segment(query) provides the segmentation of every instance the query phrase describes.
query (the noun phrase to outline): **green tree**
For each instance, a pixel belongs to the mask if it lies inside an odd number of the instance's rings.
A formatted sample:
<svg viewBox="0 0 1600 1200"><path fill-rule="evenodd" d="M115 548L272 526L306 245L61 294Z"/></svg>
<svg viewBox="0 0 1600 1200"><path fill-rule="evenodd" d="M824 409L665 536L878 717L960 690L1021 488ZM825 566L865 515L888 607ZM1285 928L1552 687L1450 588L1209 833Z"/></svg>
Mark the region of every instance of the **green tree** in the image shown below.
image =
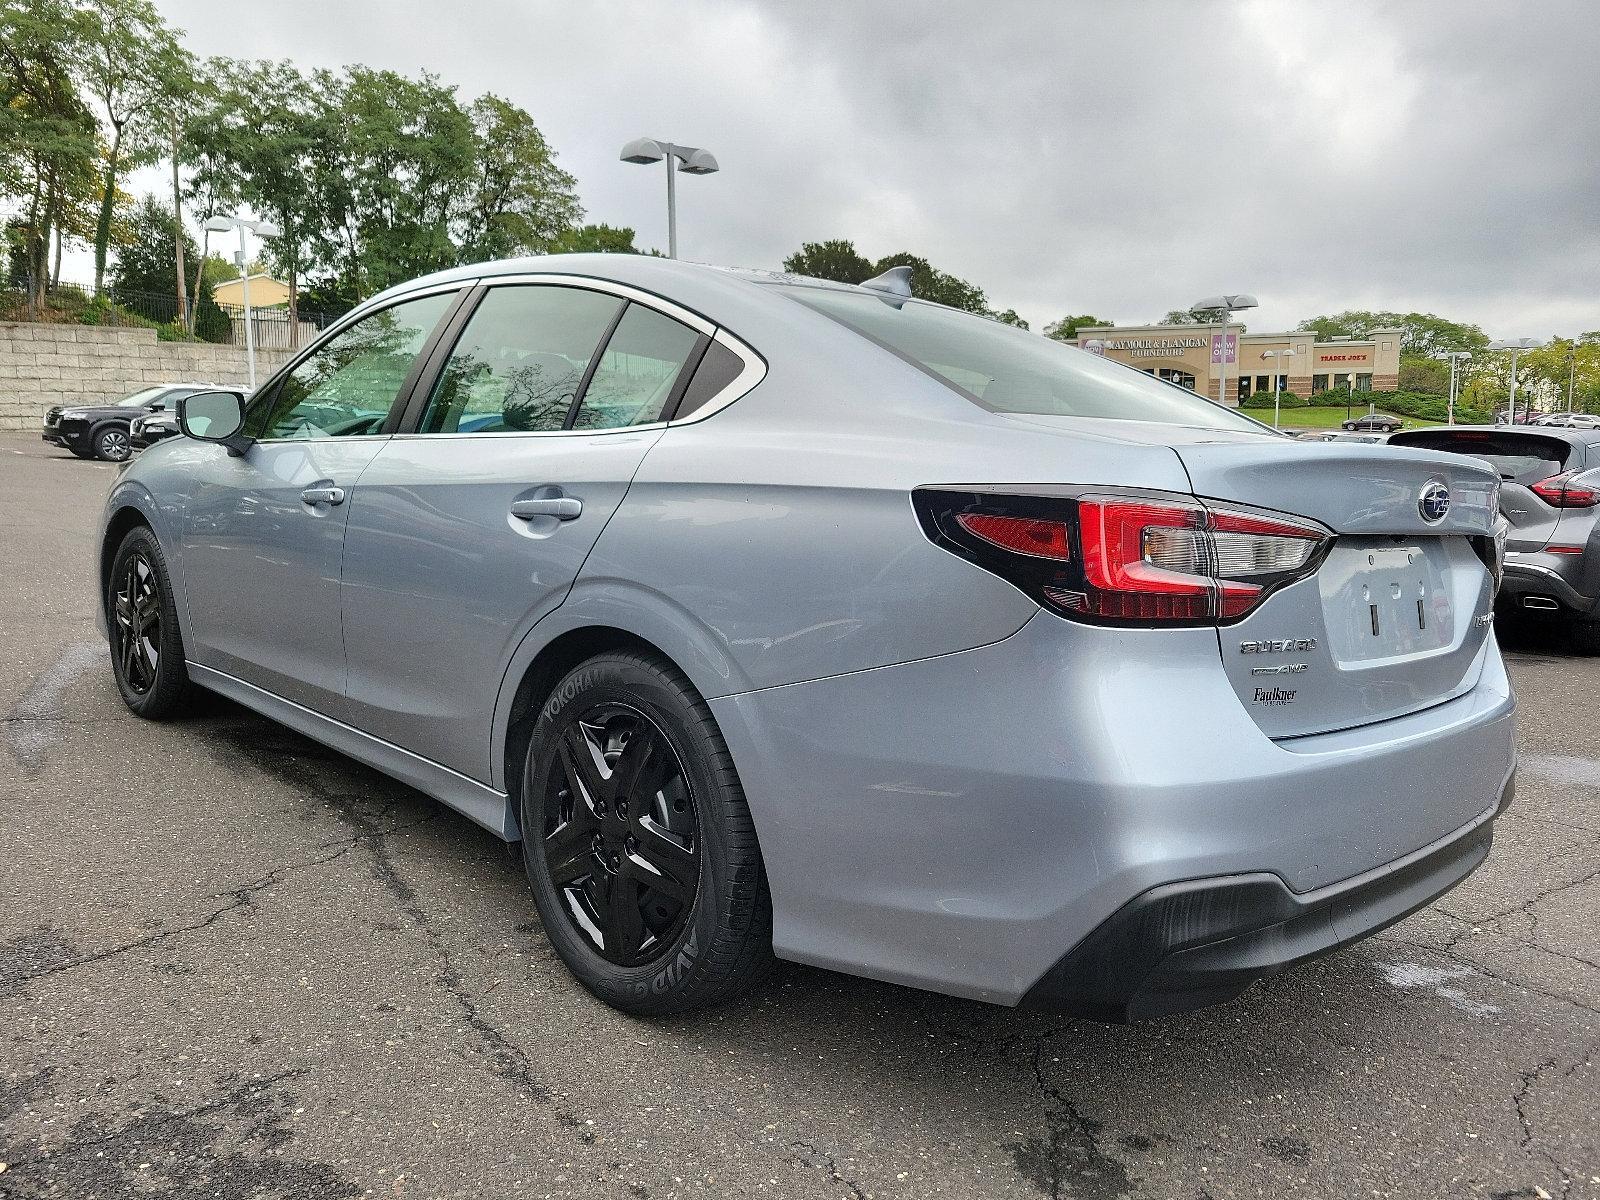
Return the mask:
<svg viewBox="0 0 1600 1200"><path fill-rule="evenodd" d="M872 262L860 254L850 240L833 239L827 241L802 244L801 249L783 260L783 270L788 273L848 284L859 284L870 278L877 272Z"/></svg>
<svg viewBox="0 0 1600 1200"><path fill-rule="evenodd" d="M84 32L79 45L80 70L84 86L94 98L106 122L109 134L104 154L101 203L94 243L96 288L104 279L111 237L117 182L128 169L155 159L167 148L168 138L159 110L188 94L193 77L192 60L149 0L81 0L79 11Z"/></svg>
<svg viewBox="0 0 1600 1200"><path fill-rule="evenodd" d="M148 194L138 202L130 218L130 239L118 252L109 270L111 293L117 303L152 321L162 324L174 319L174 311L162 302L176 294L176 265L172 250L174 241L182 241L188 261L199 261L199 254L188 231L175 218L173 209ZM196 332L208 341L226 341L231 335L231 322L214 301L210 281L202 274L196 296L197 319Z"/></svg>
<svg viewBox="0 0 1600 1200"><path fill-rule="evenodd" d="M1398 375L1398 390L1405 392L1430 393L1441 395L1447 394L1449 389L1450 369L1447 362L1418 355L1403 354L1400 361Z"/></svg>
<svg viewBox="0 0 1600 1200"><path fill-rule="evenodd" d="M471 186L464 193L458 217L459 261L468 262L548 252L583 214L575 192L575 178L555 165L555 157L529 113L499 97L485 93L470 108L474 154Z"/></svg>
<svg viewBox="0 0 1600 1200"><path fill-rule="evenodd" d="M1002 323L1026 330L1030 328L1029 323L1011 308L1001 312L992 311L987 314L993 319Z"/></svg>
<svg viewBox="0 0 1600 1200"><path fill-rule="evenodd" d="M17 212L11 235L20 249L30 317L42 307L49 271L49 250L53 238L59 239L72 208L94 193L99 142L96 121L82 101L74 69L86 35L84 13L66 0L0 0L0 199Z"/></svg>
<svg viewBox="0 0 1600 1200"><path fill-rule="evenodd" d="M555 241L550 251L554 253L614 253L637 254L646 253L635 245L635 231L629 227L614 227L603 224L586 224L565 230Z"/></svg>
<svg viewBox="0 0 1600 1200"><path fill-rule="evenodd" d="M1221 317L1220 309L1199 315L1186 310L1171 310L1162 317L1158 324L1169 325L1187 325L1207 323L1216 323Z"/></svg>
<svg viewBox="0 0 1600 1200"><path fill-rule="evenodd" d="M1114 321L1087 314L1075 316L1067 316L1046 326L1044 330L1044 336L1061 342L1075 343L1078 331L1084 328L1109 327L1114 325Z"/></svg>
<svg viewBox="0 0 1600 1200"><path fill-rule="evenodd" d="M470 188L477 150L471 120L456 99L453 90L428 73L413 81L394 72L348 67L335 98L346 122L344 143L348 206L343 215L353 226L357 291L368 294L457 262L457 248L451 236L452 218L460 198Z"/></svg>
<svg viewBox="0 0 1600 1200"><path fill-rule="evenodd" d="M1349 310L1328 315L1313 317L1299 323L1298 329L1315 333L1320 341L1335 336L1346 336L1363 341L1378 329L1401 329L1401 354L1431 358L1441 358L1453 351L1479 352L1487 348L1489 339L1478 326L1452 321L1434 314L1355 310Z"/></svg>

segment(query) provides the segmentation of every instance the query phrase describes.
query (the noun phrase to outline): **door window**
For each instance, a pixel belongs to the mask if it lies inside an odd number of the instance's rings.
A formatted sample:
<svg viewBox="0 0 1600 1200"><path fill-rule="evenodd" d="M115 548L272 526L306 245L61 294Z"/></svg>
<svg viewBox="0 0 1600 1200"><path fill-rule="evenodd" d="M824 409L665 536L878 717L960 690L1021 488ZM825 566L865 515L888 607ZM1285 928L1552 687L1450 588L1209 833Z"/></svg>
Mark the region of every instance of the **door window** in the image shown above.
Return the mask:
<svg viewBox="0 0 1600 1200"><path fill-rule="evenodd" d="M418 431L424 433L481 433L554 431L565 428L570 408L592 359L624 302L617 297L584 289L556 286L507 286L491 289L474 312L437 381Z"/></svg>
<svg viewBox="0 0 1600 1200"><path fill-rule="evenodd" d="M404 302L370 315L333 337L293 368L267 402L253 407L246 430L260 439L314 439L379 433L425 341L459 293L443 292Z"/></svg>
<svg viewBox="0 0 1600 1200"><path fill-rule="evenodd" d="M631 304L610 339L581 400L573 427L582 430L612 429L660 421L684 365L699 338L697 332L671 318L641 305Z"/></svg>

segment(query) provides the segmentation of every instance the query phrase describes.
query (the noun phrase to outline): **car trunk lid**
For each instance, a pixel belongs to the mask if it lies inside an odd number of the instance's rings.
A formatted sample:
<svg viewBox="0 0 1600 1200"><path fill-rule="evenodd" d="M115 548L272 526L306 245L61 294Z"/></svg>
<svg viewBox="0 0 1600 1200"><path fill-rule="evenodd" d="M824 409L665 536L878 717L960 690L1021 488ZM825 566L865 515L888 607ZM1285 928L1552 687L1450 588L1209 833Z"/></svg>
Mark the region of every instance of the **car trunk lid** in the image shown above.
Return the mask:
<svg viewBox="0 0 1600 1200"><path fill-rule="evenodd" d="M1271 595L1245 618L1219 628L1219 647L1228 677L1245 708L1270 737L1291 737L1347 728L1404 715L1468 691L1477 679L1488 634L1497 483L1494 472L1478 462L1426 451L1263 440L1175 446L1199 497L1313 518L1337 535L1316 573ZM1424 497L1436 500L1441 487L1449 494L1448 508L1425 510Z"/></svg>

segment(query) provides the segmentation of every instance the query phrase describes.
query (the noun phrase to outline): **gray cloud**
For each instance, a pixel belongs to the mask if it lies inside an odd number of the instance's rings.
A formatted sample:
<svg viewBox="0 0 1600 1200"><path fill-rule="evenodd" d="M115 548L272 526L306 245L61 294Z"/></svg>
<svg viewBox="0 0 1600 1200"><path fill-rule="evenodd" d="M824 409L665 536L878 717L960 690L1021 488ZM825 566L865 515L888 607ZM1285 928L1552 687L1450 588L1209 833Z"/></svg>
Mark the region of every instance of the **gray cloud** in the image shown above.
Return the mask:
<svg viewBox="0 0 1600 1200"><path fill-rule="evenodd" d="M530 110L576 176L591 219L636 226L645 244L665 244L661 177L615 158L624 140L643 133L713 148L724 172L706 179L680 177L680 239L685 258L772 267L803 240L848 236L869 256L907 248L983 286L997 307L1014 306L1035 323L1085 310L1127 322L1152 319L1207 292L1252 290L1263 302L1250 324L1262 329L1342 307L1422 309L1475 321L1499 336L1600 328L1600 109L1589 96L1600 10L1579 0L1520 11L1500 4L1067 3L786 3L461 0L453 5L293 0L248 7L202 0L160 0L197 53L292 58L309 67L359 61L409 72L431 69L469 96L492 89Z"/></svg>

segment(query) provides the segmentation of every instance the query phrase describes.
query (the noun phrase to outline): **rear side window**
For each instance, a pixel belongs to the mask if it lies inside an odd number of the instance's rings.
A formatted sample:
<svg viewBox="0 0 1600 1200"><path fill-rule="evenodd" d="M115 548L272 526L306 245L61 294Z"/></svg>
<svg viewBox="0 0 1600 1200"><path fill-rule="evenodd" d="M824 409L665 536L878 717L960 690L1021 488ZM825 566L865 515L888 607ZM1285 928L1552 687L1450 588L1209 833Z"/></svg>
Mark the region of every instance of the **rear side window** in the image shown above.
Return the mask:
<svg viewBox="0 0 1600 1200"><path fill-rule="evenodd" d="M1000 413L1105 418L1267 433L1260 424L1191 392L1076 348L981 317L913 299L897 304L862 291L791 285L773 285L804 305L835 320L932 375L982 407Z"/></svg>
<svg viewBox="0 0 1600 1200"><path fill-rule="evenodd" d="M737 379L746 366L743 358L725 345L713 340L708 345L691 381L685 390L675 414L675 419L681 419L698 410Z"/></svg>
<svg viewBox="0 0 1600 1200"><path fill-rule="evenodd" d="M1435 450L1471 456L1486 462L1497 470L1503 481L1531 484L1560 473L1564 469L1572 448L1565 440L1520 433L1478 430L1424 430L1393 435L1389 444Z"/></svg>
<svg viewBox="0 0 1600 1200"><path fill-rule="evenodd" d="M492 288L474 311L438 379L418 431L424 433L480 433L553 431L562 429L592 359L625 302L617 297L577 288L529 285Z"/></svg>
<svg viewBox="0 0 1600 1200"><path fill-rule="evenodd" d="M630 304L610 339L583 394L572 428L583 430L612 429L660 421L681 372L700 334L668 316L637 304Z"/></svg>

